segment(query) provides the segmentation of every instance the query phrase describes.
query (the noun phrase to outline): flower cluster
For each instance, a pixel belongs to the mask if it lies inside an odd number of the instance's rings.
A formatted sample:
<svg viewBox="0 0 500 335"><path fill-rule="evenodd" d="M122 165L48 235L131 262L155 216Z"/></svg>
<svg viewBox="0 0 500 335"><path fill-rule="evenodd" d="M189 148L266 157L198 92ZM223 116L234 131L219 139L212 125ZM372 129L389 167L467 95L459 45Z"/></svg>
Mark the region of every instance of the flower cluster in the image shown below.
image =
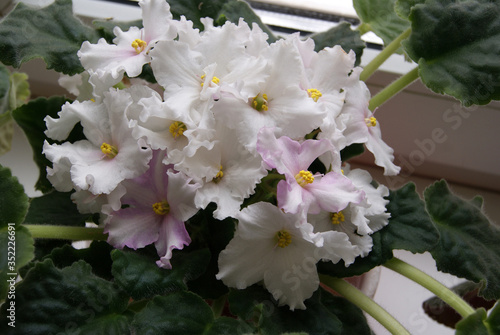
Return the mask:
<svg viewBox="0 0 500 335"><path fill-rule="evenodd" d="M86 140L53 144L45 143L43 152L53 165L48 171L48 177L58 191L71 191L80 211L101 214L109 243L118 248L128 247L136 249L154 243L159 256L158 267L171 268L172 249L180 249L192 242L184 224L198 211L215 202L217 208L213 214L216 219L235 218L238 222L234 237L220 255L218 278L230 287L243 288L261 281L279 302L292 308L305 308L304 301L317 289L319 282L316 266L317 261L345 262L346 266L369 253L372 246L370 234L387 224L390 215L386 211L388 189L384 186L374 186L368 172L342 165L340 151L351 144L362 143L374 154L376 163L389 175L398 174L399 168L393 164L393 151L381 139L379 124L368 107L369 91L359 78L360 68L354 67L355 55L338 46L315 52L313 39L302 40L297 33L269 45L265 33L255 24L250 26L242 20L216 27L211 19L203 19L204 29L201 33L187 19L173 20L168 4L162 0L144 0L140 2L143 15L143 28L132 27L127 32L115 27L116 37L110 45L102 38L96 45L85 41L78 54L86 71L78 76L61 80L79 99L64 105L57 118L46 117L47 137L64 142L76 124L81 124ZM276 201L256 201L245 207L241 205L264 180L276 180L280 181L275 189ZM142 82L120 89L113 87L126 77L138 77L145 65L150 66L161 89L157 91ZM326 168L323 174L310 168L312 162L321 162Z"/></svg>

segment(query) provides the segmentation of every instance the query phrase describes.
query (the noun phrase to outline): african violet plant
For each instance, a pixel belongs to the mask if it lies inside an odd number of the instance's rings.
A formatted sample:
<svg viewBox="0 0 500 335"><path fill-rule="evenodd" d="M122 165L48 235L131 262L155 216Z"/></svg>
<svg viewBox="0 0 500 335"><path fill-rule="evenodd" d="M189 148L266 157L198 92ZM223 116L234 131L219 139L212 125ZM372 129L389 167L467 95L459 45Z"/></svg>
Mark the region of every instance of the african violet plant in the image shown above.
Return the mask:
<svg viewBox="0 0 500 335"><path fill-rule="evenodd" d="M296 34L278 38L264 25L245 2L237 0L188 1L141 0L142 22L95 21L89 27L73 16L70 0L58 0L41 10L20 4L0 22L0 61L15 68L32 58L41 57L49 68L62 73L60 83L77 98L73 100L59 96L28 101L26 78L2 66L0 75L1 123L5 135L14 121L26 132L41 174L35 187L44 195L30 200L8 168L0 167L1 251L1 333L6 334L273 334L371 334L363 310L395 334L409 334L399 322L343 278L359 275L381 265L400 273L432 291L462 317L455 327L459 334L496 334L500 328L499 309L474 308L458 295L419 270L392 256L394 248L419 253L430 251L439 269L478 284L480 296L493 301L500 298L500 231L481 213L482 198L466 201L452 194L444 181L435 182L420 199L412 182L395 191L375 182L367 171L350 168L348 159L369 149L386 175L397 175L400 168L394 164L393 149L383 141L374 110L418 77L433 91L454 96L465 105L484 104L500 97L498 56L500 4L479 0L377 1L353 1L362 23L354 30L346 22L328 31L304 38ZM419 66L372 97L364 82L393 52L404 52ZM370 30L381 36L386 46L364 69L358 66L364 45L359 35ZM71 241L90 240L88 247L76 249Z"/></svg>

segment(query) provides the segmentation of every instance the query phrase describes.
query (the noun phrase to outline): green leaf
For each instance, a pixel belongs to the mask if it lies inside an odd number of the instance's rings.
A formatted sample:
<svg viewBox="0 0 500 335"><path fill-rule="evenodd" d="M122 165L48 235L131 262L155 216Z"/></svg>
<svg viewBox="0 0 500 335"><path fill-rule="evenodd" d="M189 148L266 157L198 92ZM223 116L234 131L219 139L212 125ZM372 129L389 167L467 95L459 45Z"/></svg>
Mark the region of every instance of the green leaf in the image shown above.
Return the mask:
<svg viewBox="0 0 500 335"><path fill-rule="evenodd" d="M211 256L207 269L200 277L192 281L188 282L189 289L202 297L206 299L216 299L228 292L228 288L221 281L216 279L215 275L219 272L218 265L218 260L219 254L226 246L233 237L235 228L235 220L231 218L227 218L221 221L214 218L213 213L216 207L213 203L208 205L206 209L201 210L186 223L187 228L193 241L189 248L208 248L210 250Z"/></svg>
<svg viewBox="0 0 500 335"><path fill-rule="evenodd" d="M112 270L113 275L117 284L130 294L133 299L138 300L151 297L158 294L163 294L180 290L185 290L187 287L185 282L196 278L203 273L210 258L209 250L197 250L190 253L183 252L179 253L175 253L171 261L172 266L171 270L161 268L157 266L156 261L158 257L157 254L153 257L132 251L113 250L111 256L113 261Z"/></svg>
<svg viewBox="0 0 500 335"><path fill-rule="evenodd" d="M0 155L10 151L11 147L14 130L13 125L14 125L12 117L11 111L27 101L30 95L29 86L27 79L27 75L23 73L17 73L10 74L6 67L0 63Z"/></svg>
<svg viewBox="0 0 500 335"><path fill-rule="evenodd" d="M355 51L356 57L355 67L360 64L363 51L366 45L361 38L359 31L353 30L348 22L341 22L340 24L324 32L313 34L309 36L315 41L315 50L319 51L327 47L332 47L339 44L347 54L351 50Z"/></svg>
<svg viewBox="0 0 500 335"><path fill-rule="evenodd" d="M14 291L10 289L15 281L20 268L29 263L34 256L34 251L33 240L28 230L22 226L7 226L0 228L0 250L3 250L0 254L0 301L4 300L7 296L11 300L15 299ZM13 295L8 296L8 292L12 292Z"/></svg>
<svg viewBox="0 0 500 335"><path fill-rule="evenodd" d="M419 64L419 74L423 83L432 90L437 93L450 95L460 100L464 106L475 104L481 105L489 103L493 99L500 100L500 64L497 60L500 56L500 27L498 19L500 15L500 3L496 1L470 0L462 1L440 0L429 0L422 4L415 5L412 9L409 17L412 23L412 33L409 39L403 42L404 47L409 56Z"/></svg>
<svg viewBox="0 0 500 335"><path fill-rule="evenodd" d="M470 202L462 199L451 192L445 181L439 181L427 188L424 193L427 210L439 230L441 237L437 246L430 252L436 261L438 270L479 283L483 285L480 295L488 300L500 298L500 243L500 230L489 222L487 218L476 205L476 201Z"/></svg>
<svg viewBox="0 0 500 335"><path fill-rule="evenodd" d="M10 112L8 112L0 115L0 156L6 153L11 150L12 140L14 132L14 126L13 128L14 123Z"/></svg>
<svg viewBox="0 0 500 335"><path fill-rule="evenodd" d="M129 31L130 27L134 27L143 28L142 19L139 20L129 21L122 22L124 21L106 20L95 20L91 23L96 29L100 36L106 39L108 43L112 43L112 40L116 37L113 31L114 28L117 27L121 28L122 31Z"/></svg>
<svg viewBox="0 0 500 335"><path fill-rule="evenodd" d="M268 42L271 43L275 42L277 39L267 25L264 24L259 17L248 4L247 2L239 0L233 0L224 4L218 13L218 18L222 16L226 18L233 23L238 24L240 18L243 18L247 24L251 27L253 22L254 23L258 24L263 31L268 35Z"/></svg>
<svg viewBox="0 0 500 335"><path fill-rule="evenodd" d="M342 324L336 315L332 313L331 300L326 296L324 301L322 296L330 294L322 290L317 290L311 298L305 301L306 309L291 311L288 306L278 306L277 303L269 292L259 285L254 285L242 290L231 290L228 298L231 313L248 322L262 334L266 334L270 335L293 332L305 332L308 334L341 334Z"/></svg>
<svg viewBox="0 0 500 335"><path fill-rule="evenodd" d="M78 262L61 270L56 268L50 260L38 263L30 270L25 278L16 287L15 310L15 328L8 329L5 322L0 323L0 332L4 334L11 334L12 329L18 334L43 335L67 332L70 327L73 333L82 333L81 329L90 330L84 333L101 334L108 334L109 329L122 329L124 320L116 315L125 312L129 297L112 283L95 276L91 272L91 266L82 261ZM5 321L9 313L5 303L0 310L0 317Z"/></svg>
<svg viewBox="0 0 500 335"><path fill-rule="evenodd" d="M383 40L385 46L386 46L402 33L409 28L410 24L407 20L403 19L397 15L394 8L396 0L353 0L353 4L356 11L364 26L375 33L379 37Z"/></svg>
<svg viewBox="0 0 500 335"><path fill-rule="evenodd" d="M208 17L214 19L214 24L221 24L227 19L234 23L238 22L240 17L244 18L245 22L251 26L252 21L260 25L263 31L268 34L270 43L275 41L276 37L272 33L267 26L263 24L258 16L253 11L246 2L238 0L214 0L210 1L200 0L171 0L169 2L171 11L175 19L178 19L183 16L192 21L194 27L203 31L204 27L200 20L201 18Z"/></svg>
<svg viewBox="0 0 500 335"><path fill-rule="evenodd" d="M360 155L364 152L364 144L360 143L354 143L341 150L340 154L342 162L344 162L353 157Z"/></svg>
<svg viewBox="0 0 500 335"><path fill-rule="evenodd" d="M414 253L421 253L431 250L438 242L439 238L439 234L425 209L425 204L420 198L413 183L409 183L397 190L391 190L388 199L387 211L391 214L388 225L379 231L371 235L373 240L373 249L366 257L357 259L353 264L346 268L342 260L337 265L330 262L322 262L318 263L318 268L321 273L328 274L337 277L346 277L360 275L376 266L381 265L393 257L392 249L402 249L410 251Z"/></svg>
<svg viewBox="0 0 500 335"><path fill-rule="evenodd" d="M29 209L23 224L52 225L77 226L84 227L89 215L80 213L77 208L76 204L71 200L70 193L65 193L54 191L40 197L34 198L31 200ZM72 242L71 240L49 239L35 239L35 253L36 259L40 259L57 247L61 247Z"/></svg>
<svg viewBox="0 0 500 335"><path fill-rule="evenodd" d="M9 104L10 111L15 109L23 104L27 103L30 97L31 93L28 80L28 75L25 73L19 72L15 72L10 75L10 83Z"/></svg>
<svg viewBox="0 0 500 335"><path fill-rule="evenodd" d="M16 177L12 176L10 169L0 165L0 228L4 228L7 227L9 223L15 223L17 227L23 220L28 210L28 196L24 193L24 189Z"/></svg>
<svg viewBox="0 0 500 335"><path fill-rule="evenodd" d="M425 3L426 0L396 0L395 6L395 10L397 14L401 17L407 20L409 16L412 8L414 6L421 3Z"/></svg>
<svg viewBox="0 0 500 335"><path fill-rule="evenodd" d="M493 335L496 333L490 333L487 328L485 324L487 316L486 312L483 308L479 309L473 314L462 320L456 324L456 330L455 335Z"/></svg>
<svg viewBox="0 0 500 335"><path fill-rule="evenodd" d="M456 324L456 335L496 335L500 333L500 304L497 303L496 307L492 310L488 317L485 308L478 309L475 313L462 320Z"/></svg>
<svg viewBox="0 0 500 335"><path fill-rule="evenodd" d="M9 100L10 80L10 74L7 68L2 64L0 64L0 116L1 116L8 111L9 111Z"/></svg>
<svg viewBox="0 0 500 335"><path fill-rule="evenodd" d="M180 19L181 16L185 16L187 19L192 21L194 28L199 28L197 29L203 30L204 27L199 18L209 17L217 20L219 16L218 13L222 6L230 0L215 0L211 1L195 0L169 0L170 10L173 15L174 19Z"/></svg>
<svg viewBox="0 0 500 335"><path fill-rule="evenodd" d="M461 320L462 316L446 303L438 297L435 296L423 302L422 306L425 313L434 320L451 328L455 328L455 324ZM459 284L450 289L454 292L466 302L474 309L483 308L487 310L493 307L496 302L495 300L487 300L477 295L478 292L481 285L470 281L466 281Z"/></svg>
<svg viewBox="0 0 500 335"><path fill-rule="evenodd" d="M84 71L76 54L84 41L89 40L93 42L97 41L98 35L94 30L86 26L72 14L72 0L57 0L52 4L43 8L36 8L20 3L0 22L0 61L7 65L11 65L17 68L23 63L35 58L42 58L46 63L48 68L70 75Z"/></svg>
<svg viewBox="0 0 500 335"><path fill-rule="evenodd" d="M26 104L21 106L12 112L12 116L17 123L23 130L33 150L33 158L39 169L40 175L34 188L45 193L54 189L46 177L46 167L51 165L50 161L42 154L43 145L44 141L48 139L44 133L46 126L44 118L49 115L55 118L57 117L57 113L61 110L61 106L68 101L66 98L54 96L50 98L40 98L33 100ZM70 137L77 135L70 135Z"/></svg>
<svg viewBox="0 0 500 335"><path fill-rule="evenodd" d="M321 302L330 312L338 317L342 323L342 335L348 335L352 334L361 335L371 335L372 333L362 310L343 297L335 296L324 291L321 295Z"/></svg>
<svg viewBox="0 0 500 335"><path fill-rule="evenodd" d="M69 266L75 262L82 260L91 265L94 274L102 278L109 280L113 279L111 272L112 261L110 256L113 247L106 242L102 241L93 241L88 248L76 249L73 246L66 244L61 247L54 248L51 253L45 256L42 260L51 259L56 267L61 268Z"/></svg>
<svg viewBox="0 0 500 335"><path fill-rule="evenodd" d="M237 320L231 321L227 318L223 317L215 320L211 309L204 300L191 292L179 291L170 294L166 296L157 296L152 299L144 309L135 315L132 326L136 334L152 335L161 334L191 335L200 334L198 335L248 334L251 329L244 322Z"/></svg>

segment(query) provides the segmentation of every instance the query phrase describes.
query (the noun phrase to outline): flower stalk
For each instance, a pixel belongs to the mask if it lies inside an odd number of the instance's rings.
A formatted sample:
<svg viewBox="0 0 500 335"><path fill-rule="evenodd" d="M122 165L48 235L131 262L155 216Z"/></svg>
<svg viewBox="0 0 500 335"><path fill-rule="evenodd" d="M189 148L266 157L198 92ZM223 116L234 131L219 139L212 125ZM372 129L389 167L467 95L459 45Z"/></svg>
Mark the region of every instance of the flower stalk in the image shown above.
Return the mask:
<svg viewBox="0 0 500 335"><path fill-rule="evenodd" d="M404 39L408 38L411 33L411 28L409 28L406 30L389 44L374 58L366 65L360 75L360 80L365 81L394 53L398 50L401 45L401 43Z"/></svg>
<svg viewBox="0 0 500 335"><path fill-rule="evenodd" d="M410 71L396 80L372 97L369 103L369 110L373 111L405 88L417 79L419 78L418 67L416 67Z"/></svg>
<svg viewBox="0 0 500 335"><path fill-rule="evenodd" d="M365 294L345 280L324 275L320 275L320 279L323 284L332 289L357 306L370 315L389 331L393 334L404 335L410 335L410 333L390 314L372 299L365 295Z"/></svg>
<svg viewBox="0 0 500 335"><path fill-rule="evenodd" d="M75 227L68 226L46 225L22 225L29 230L33 238L60 239L77 241L86 240L106 240L108 235L103 233L103 228L97 228Z"/></svg>
<svg viewBox="0 0 500 335"><path fill-rule="evenodd" d="M440 298L454 309L464 318L474 313L475 311L471 306L460 297L448 288L433 278L422 271L403 261L397 258L393 258L385 263L384 266L412 280L430 291Z"/></svg>

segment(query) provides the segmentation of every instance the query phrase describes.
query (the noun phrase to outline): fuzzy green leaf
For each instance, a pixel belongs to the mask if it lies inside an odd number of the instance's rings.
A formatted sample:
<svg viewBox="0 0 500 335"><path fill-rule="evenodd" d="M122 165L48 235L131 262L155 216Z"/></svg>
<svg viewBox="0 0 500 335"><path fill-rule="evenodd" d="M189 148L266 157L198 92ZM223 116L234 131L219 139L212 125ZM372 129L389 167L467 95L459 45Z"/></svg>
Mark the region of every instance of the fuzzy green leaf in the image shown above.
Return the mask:
<svg viewBox="0 0 500 335"><path fill-rule="evenodd" d="M152 335L161 334L192 335L226 335L250 333L251 328L241 321L222 317L214 320L214 316L210 308L202 298L190 292L181 291L164 296L157 296L152 299L144 309L135 315L132 326L136 334Z"/></svg>
<svg viewBox="0 0 500 335"><path fill-rule="evenodd" d="M396 0L395 5L395 10L397 14L401 17L407 20L409 16L412 8L414 6L421 3L425 3L426 0Z"/></svg>
<svg viewBox="0 0 500 335"><path fill-rule="evenodd" d="M355 9L363 24L368 28L367 30L373 31L377 36L381 38L386 46L402 33L409 28L410 24L407 20L403 19L397 15L394 8L396 0L354 0L353 3Z"/></svg>
<svg viewBox="0 0 500 335"><path fill-rule="evenodd" d="M403 42L404 47L409 56L419 64L419 74L423 83L432 90L437 93L450 95L461 101L463 105L468 106L473 104L482 105L500 99L500 64L498 60L500 56L500 3L496 1L476 0L457 1L447 0L429 0L424 3L413 6L409 17L411 21L412 33L409 39Z"/></svg>
<svg viewBox="0 0 500 335"><path fill-rule="evenodd" d="M424 193L427 210L438 229L441 237L437 246L430 252L436 261L438 270L479 283L483 285L480 295L488 300L500 298L500 243L500 229L490 223L475 201L470 202L462 199L451 192L445 181L439 181L427 188Z"/></svg>
<svg viewBox="0 0 500 335"><path fill-rule="evenodd" d="M318 269L323 273L338 277L346 277L360 275L376 266L381 265L393 257L392 249L402 249L410 251L414 253L422 253L432 249L437 243L439 238L439 234L425 209L425 205L416 192L414 183L409 183L399 189L389 192L387 210L391 215L388 225L379 231L371 235L373 240L373 249L366 257L357 259L353 264L346 268L343 261L336 264L322 262L318 263Z"/></svg>
<svg viewBox="0 0 500 335"><path fill-rule="evenodd" d="M29 263L34 258L34 242L28 230L24 227L19 225L18 227L12 226L4 227L0 228L0 247L2 251L0 254L0 301L5 299L7 297L11 300L15 300L15 293L12 297L7 295L12 284L6 280L10 280L14 279L14 283L20 268Z"/></svg>
<svg viewBox="0 0 500 335"><path fill-rule="evenodd" d="M314 34L310 36L315 41L315 50L319 51L327 47L332 47L339 44L347 54L351 50L355 51L356 57L355 65L357 66L361 63L361 58L365 44L361 38L360 33L352 29L350 24L346 22L343 22L338 25L324 32Z"/></svg>
<svg viewBox="0 0 500 335"><path fill-rule="evenodd" d="M200 20L202 18L208 17L214 19L214 25L221 25L227 20L237 24L241 16L250 26L254 22L258 24L269 36L268 42L274 42L276 38L265 24L264 25L260 19L245 1L237 0L214 0L210 1L198 0L171 0L169 2L172 14L177 20L182 15L193 22L193 26L203 31L204 27Z"/></svg>
<svg viewBox="0 0 500 335"><path fill-rule="evenodd" d="M16 309L15 328L8 327L5 321L0 324L0 333L5 334L26 334L35 335L56 334L66 332L69 326L76 334L83 329L88 330L83 333L102 334L109 334L109 329L123 329L124 318L112 317L125 311L129 298L123 291L117 289L115 285L92 274L90 265L80 261L61 270L56 268L50 260L38 263L30 270L25 278L16 287L16 294L15 305ZM5 303L0 310L1 317L4 321L9 313Z"/></svg>
<svg viewBox="0 0 500 335"><path fill-rule="evenodd" d="M490 333L487 328L485 324L487 316L486 312L483 308L479 309L473 314L462 320L456 324L456 330L455 335L493 335L497 333Z"/></svg>
<svg viewBox="0 0 500 335"><path fill-rule="evenodd" d="M86 26L72 14L72 0L57 0L52 4L43 8L32 7L19 2L14 10L7 15L0 23L0 61L7 65L11 65L17 68L23 63L35 58L42 58L46 63L48 68L70 75L84 71L76 54L85 40L96 42L98 35L94 30Z"/></svg>
<svg viewBox="0 0 500 335"><path fill-rule="evenodd" d="M22 222L28 210L28 196L24 193L24 189L16 177L12 176L10 169L0 165L0 227L2 228L7 227L8 223L15 223L16 226Z"/></svg>
<svg viewBox="0 0 500 335"><path fill-rule="evenodd" d="M111 254L113 262L112 269L112 273L115 278L116 283L129 293L133 299L138 300L151 297L158 294L163 294L175 291L187 289L185 281L194 279L203 273L209 260L210 255L208 250L200 250L189 253L184 252L180 253L175 253L171 261L172 265L172 270L159 268L156 263L158 256L151 257L151 256L132 251L113 250Z"/></svg>
<svg viewBox="0 0 500 335"><path fill-rule="evenodd" d="M286 306L279 306L270 293L262 287L258 285L254 285L242 290L231 290L228 298L231 313L244 320L248 320L249 324L260 332L258 334L270 335L294 332L305 332L309 334L342 334L342 324L338 317L334 314L335 309L329 296L330 294L322 290L317 290L311 298L305 301L306 309L292 311ZM365 318L361 316L357 321L361 322Z"/></svg>

